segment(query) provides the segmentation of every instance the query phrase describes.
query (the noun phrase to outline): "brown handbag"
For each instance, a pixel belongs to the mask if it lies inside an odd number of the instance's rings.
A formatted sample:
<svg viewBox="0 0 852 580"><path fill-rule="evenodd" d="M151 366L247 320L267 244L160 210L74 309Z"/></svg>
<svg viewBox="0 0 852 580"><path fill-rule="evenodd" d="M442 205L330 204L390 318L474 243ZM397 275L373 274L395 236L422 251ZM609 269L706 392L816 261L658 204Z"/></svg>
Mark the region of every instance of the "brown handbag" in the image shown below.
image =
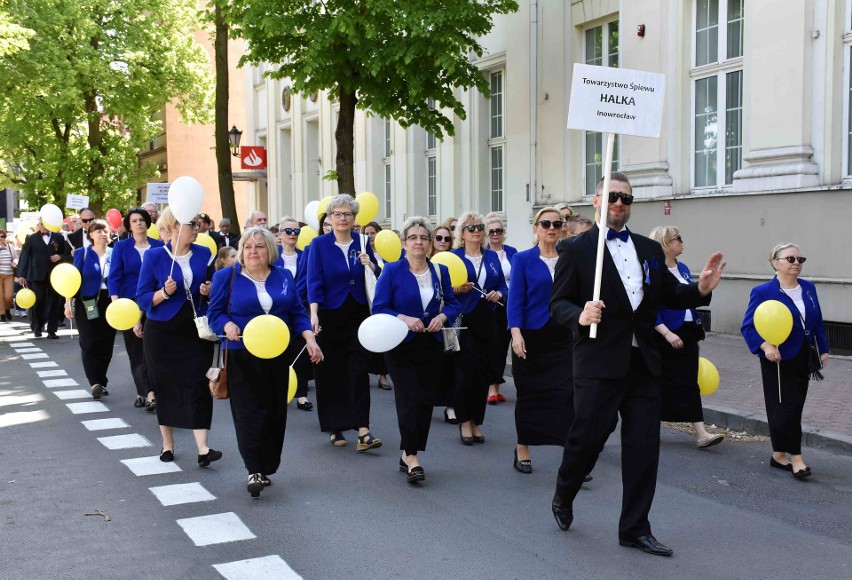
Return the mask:
<svg viewBox="0 0 852 580"><path fill-rule="evenodd" d="M226 338L224 348L217 343L216 358L213 365L208 370L206 374L209 381L209 386L212 397L216 399L229 399L229 393L227 371L228 340ZM234 278L236 269L234 266L230 283L228 301L227 313L230 319L231 309L231 300Z"/></svg>

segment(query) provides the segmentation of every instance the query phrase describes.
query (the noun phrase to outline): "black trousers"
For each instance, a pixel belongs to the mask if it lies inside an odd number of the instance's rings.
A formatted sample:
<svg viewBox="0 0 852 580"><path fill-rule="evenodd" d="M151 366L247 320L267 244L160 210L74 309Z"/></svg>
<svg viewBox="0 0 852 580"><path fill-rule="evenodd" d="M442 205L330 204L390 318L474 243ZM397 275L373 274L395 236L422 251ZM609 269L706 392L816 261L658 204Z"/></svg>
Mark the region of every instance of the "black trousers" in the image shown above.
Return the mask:
<svg viewBox="0 0 852 580"><path fill-rule="evenodd" d="M274 474L280 465L287 420L288 366L297 352L289 350L273 359L259 359L243 349L229 349L227 367L231 409L240 453L248 473Z"/></svg>
<svg viewBox="0 0 852 580"><path fill-rule="evenodd" d="M97 303L99 311L99 316L91 320L87 319L82 297L75 297L74 320L76 321L79 333L79 342L82 353L83 368L90 385L99 384L105 387L108 383L107 372L112 357L116 332L106 321L106 309L111 301L108 291L104 289L97 296Z"/></svg>
<svg viewBox="0 0 852 580"><path fill-rule="evenodd" d="M487 302L482 299L470 313L463 315L462 326L468 329L461 331L459 337L461 348L456 363L456 380L455 411L459 422L473 421L477 425L481 425L484 421L488 388L493 375L491 363L494 349L496 348L496 327L494 321L494 312L490 310Z"/></svg>
<svg viewBox="0 0 852 580"><path fill-rule="evenodd" d="M572 503L582 484L584 476L591 470L606 440L615 427L619 412L622 420L621 440L622 450L621 458L623 491L622 508L619 526L619 537L651 534L648 516L655 492L659 459L660 435L660 380L650 374L638 348L632 348L629 373L622 379L615 380L574 377L574 392L575 419L569 430L561 465L558 472L556 493L564 502Z"/></svg>
<svg viewBox="0 0 852 580"><path fill-rule="evenodd" d="M419 451L425 451L430 428L433 409L433 401L439 381L443 359L443 347L430 332L415 336L411 342L402 344L383 356L394 384L394 393L401 439L400 448L408 455L415 455Z"/></svg>
<svg viewBox="0 0 852 580"><path fill-rule="evenodd" d="M314 378L314 371L308 354L305 350L299 357L293 365L297 378L297 388L295 398L307 397L308 393L308 381ZM299 354L305 346L305 339L300 335L291 335L291 341L287 351L292 351L292 356L287 360L292 361L295 356Z"/></svg>
<svg viewBox="0 0 852 580"><path fill-rule="evenodd" d="M143 339L136 336L132 329L122 332L124 341L130 364L131 374L133 378L138 396L145 398L149 392L154 391L153 384L151 380L145 360Z"/></svg>
<svg viewBox="0 0 852 580"><path fill-rule="evenodd" d="M508 328L507 312L506 307L497 304L494 312L495 318L495 330L496 334L490 360L491 370L491 376L489 380L489 385L494 384L499 385L505 383L504 375L509 349L511 342L511 334Z"/></svg>
<svg viewBox="0 0 852 580"><path fill-rule="evenodd" d="M808 344L803 341L803 347L793 359L776 363L760 358L762 381L770 435L773 451L800 455L802 434L801 419L809 384L808 361ZM780 367L781 400L779 403L779 392L778 371Z"/></svg>
<svg viewBox="0 0 852 580"><path fill-rule="evenodd" d="M40 332L46 323L48 333L55 333L58 328L58 323L64 309L63 302L63 298L53 289L49 281L29 282L30 289L35 293L36 301L33 307L29 309L29 315L31 323L31 327L33 331Z"/></svg>

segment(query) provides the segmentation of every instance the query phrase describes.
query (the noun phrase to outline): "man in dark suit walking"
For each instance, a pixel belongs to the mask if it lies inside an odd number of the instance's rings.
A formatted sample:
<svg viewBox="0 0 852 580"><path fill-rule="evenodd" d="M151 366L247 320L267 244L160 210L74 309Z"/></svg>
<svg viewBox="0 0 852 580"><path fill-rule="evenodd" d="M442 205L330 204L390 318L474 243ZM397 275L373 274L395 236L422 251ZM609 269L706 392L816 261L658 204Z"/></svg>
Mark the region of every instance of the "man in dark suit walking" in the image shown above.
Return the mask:
<svg viewBox="0 0 852 580"><path fill-rule="evenodd" d="M80 220L82 224L81 228L67 235L67 239L72 248L72 254L77 249L81 249L90 245L87 234L89 227L95 218L94 212L90 208L85 208L80 211Z"/></svg>
<svg viewBox="0 0 852 580"><path fill-rule="evenodd" d="M237 249L238 247L240 235L231 233L231 221L227 218L222 218L219 223L219 229L217 242L217 246L221 240L220 249L225 246L229 246Z"/></svg>
<svg viewBox="0 0 852 580"><path fill-rule="evenodd" d="M661 303L677 310L710 304L710 292L719 284L724 266L721 252L713 254L701 272L698 285L683 285L668 271L661 245L626 229L634 196L627 175L613 171L608 194L607 232L600 300L593 301L594 275L599 231L597 227L560 243L550 308L555 321L573 331L575 343L574 347L575 419L569 430L552 505L552 511L560 528L567 531L573 520L573 501L621 414L622 470L623 493L619 532L620 545L638 548L653 555L671 556L673 552L652 535L648 516L655 491L659 457L660 431L660 357L654 338L657 311ZM593 202L595 208L600 206L603 183L599 182ZM589 338L589 326L598 323L597 338Z"/></svg>
<svg viewBox="0 0 852 580"><path fill-rule="evenodd" d="M55 265L70 255L70 248L61 234L48 231L39 219L36 231L27 238L21 252L18 265L20 277L19 281L22 285L31 287L36 296L36 303L30 310L31 327L36 337L41 337L43 325L47 324L48 338L54 339L59 338L56 334L59 318L63 310L62 297L50 286L50 273Z"/></svg>

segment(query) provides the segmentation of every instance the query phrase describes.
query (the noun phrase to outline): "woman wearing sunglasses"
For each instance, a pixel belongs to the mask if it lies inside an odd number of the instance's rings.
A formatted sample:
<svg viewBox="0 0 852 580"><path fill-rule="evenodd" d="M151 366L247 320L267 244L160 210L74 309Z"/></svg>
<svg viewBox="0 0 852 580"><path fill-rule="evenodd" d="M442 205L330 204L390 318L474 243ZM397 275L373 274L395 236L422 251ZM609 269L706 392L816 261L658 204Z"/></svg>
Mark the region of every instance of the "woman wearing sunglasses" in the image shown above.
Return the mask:
<svg viewBox="0 0 852 580"><path fill-rule="evenodd" d="M484 420L487 394L492 375L492 354L496 347L497 329L495 321L496 302L503 302L508 291L498 255L494 251L487 249L485 238L485 227L479 214L467 211L459 218L455 238L457 249L451 251L463 260L468 273L468 281L454 289L460 303L464 330L460 331L459 340L461 348L456 369L456 391L454 408L459 423L461 443L465 445L485 442L480 427Z"/></svg>
<svg viewBox="0 0 852 580"><path fill-rule="evenodd" d="M706 448L723 442L723 435L708 433L705 428L701 398L697 378L698 374L699 342L706 337L700 317L695 309L676 310L663 307L659 309L656 327L658 347L661 357L661 398L662 404L661 421L688 422L692 423L696 433L696 444L698 448ZM694 284L693 278L688 267L677 259L683 253L684 243L677 226L659 226L652 230L649 237L660 243L665 255L667 268L681 284Z"/></svg>
<svg viewBox="0 0 852 580"><path fill-rule="evenodd" d="M499 392L500 385L505 382L503 376L505 369L507 353L511 340L507 319L506 306L507 300L502 300L503 305L496 305L495 314L495 320L498 334L491 358L492 377L490 381L487 399L487 403L493 405L506 401L505 396ZM503 221L495 211L484 216L489 249L497 253L507 288L510 286L510 281L513 256L517 253L517 249L511 246L505 245L506 231Z"/></svg>
<svg viewBox="0 0 852 580"><path fill-rule="evenodd" d="M444 421L451 424L459 424L454 410L455 386L455 368L457 356L457 352L445 351L443 355L443 361L440 378L440 386L434 394L434 406L444 407ZM436 227L429 259L439 253L451 250L453 246L453 235L449 225L454 222L456 218L449 218L441 225Z"/></svg>
<svg viewBox="0 0 852 580"><path fill-rule="evenodd" d="M812 472L803 459L801 448L802 429L801 418L810 379L822 380L819 368L828 364L829 348L816 290L814 284L799 277L806 258L800 254L800 248L794 243L781 243L773 247L769 255L769 261L776 274L773 280L753 288L741 331L750 349L760 360L764 396L773 452L769 462L771 467L791 472L796 479L803 480L811 476ZM788 307L793 319L792 331L780 346L769 344L758 333L754 324L754 317L757 306L768 300L776 300Z"/></svg>

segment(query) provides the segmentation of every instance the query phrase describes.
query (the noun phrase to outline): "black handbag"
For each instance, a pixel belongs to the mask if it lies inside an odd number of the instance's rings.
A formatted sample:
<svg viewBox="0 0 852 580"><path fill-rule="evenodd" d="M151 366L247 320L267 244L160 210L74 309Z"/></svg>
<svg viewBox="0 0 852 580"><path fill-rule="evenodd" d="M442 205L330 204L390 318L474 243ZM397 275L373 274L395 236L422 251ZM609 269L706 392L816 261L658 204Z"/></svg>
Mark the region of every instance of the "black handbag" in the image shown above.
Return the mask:
<svg viewBox="0 0 852 580"><path fill-rule="evenodd" d="M808 346L808 371L810 380L817 382L824 380L824 377L820 371L821 371L823 367L819 350L816 344L816 339L815 335L809 334L806 329L805 335L805 339ZM806 328L804 317L803 318L800 312L800 316L803 326Z"/></svg>

